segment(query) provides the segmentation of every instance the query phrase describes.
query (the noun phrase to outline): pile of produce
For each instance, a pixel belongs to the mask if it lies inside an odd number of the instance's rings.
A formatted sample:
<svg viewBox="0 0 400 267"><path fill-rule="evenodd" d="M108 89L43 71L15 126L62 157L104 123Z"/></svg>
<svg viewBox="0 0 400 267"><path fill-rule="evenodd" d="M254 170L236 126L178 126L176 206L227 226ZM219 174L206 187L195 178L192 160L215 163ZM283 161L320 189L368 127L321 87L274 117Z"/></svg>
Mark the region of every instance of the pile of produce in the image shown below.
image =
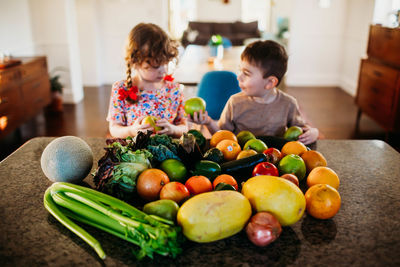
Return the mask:
<svg viewBox="0 0 400 267"><path fill-rule="evenodd" d="M104 254L98 244L85 232L70 221L68 217L93 226L120 237L139 246L138 258L146 256L153 257L153 252L174 257L181 252L181 247L184 237L194 242L205 243L224 239L244 230L252 243L258 246L266 246L279 238L283 226L293 225L300 220L305 212L318 219L327 219L333 217L340 210L339 178L335 172L327 166L327 161L319 151L311 150L297 140L302 130L297 128L289 128L285 135L287 139L280 149L271 147L248 131L243 131L236 135L230 131L222 130L215 133L209 141L197 130L191 130L175 140L164 134L140 133L134 138L107 140L106 154L98 161L98 167L93 175L97 191L65 183L56 183L45 192L45 207L61 222L95 248L101 258Z"/></svg>

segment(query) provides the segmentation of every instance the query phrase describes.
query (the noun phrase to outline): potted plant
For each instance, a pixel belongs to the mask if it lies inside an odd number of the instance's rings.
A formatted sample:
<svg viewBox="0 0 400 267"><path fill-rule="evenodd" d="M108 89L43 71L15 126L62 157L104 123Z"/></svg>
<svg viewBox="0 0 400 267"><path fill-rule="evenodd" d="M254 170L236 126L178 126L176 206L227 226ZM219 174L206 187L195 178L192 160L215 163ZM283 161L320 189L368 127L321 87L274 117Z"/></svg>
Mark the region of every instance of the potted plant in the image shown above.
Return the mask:
<svg viewBox="0 0 400 267"><path fill-rule="evenodd" d="M60 75L58 75L52 74L55 72L59 70L64 70L59 68L56 68L49 74L50 78L50 88L52 97L52 101L49 106L49 110L55 112L62 112L63 110L63 99L62 95L64 86L63 85L60 81Z"/></svg>
<svg viewBox="0 0 400 267"><path fill-rule="evenodd" d="M212 35L210 41L209 40L210 53L210 57L213 58L222 59L223 55L223 39L221 35L217 34L218 35Z"/></svg>

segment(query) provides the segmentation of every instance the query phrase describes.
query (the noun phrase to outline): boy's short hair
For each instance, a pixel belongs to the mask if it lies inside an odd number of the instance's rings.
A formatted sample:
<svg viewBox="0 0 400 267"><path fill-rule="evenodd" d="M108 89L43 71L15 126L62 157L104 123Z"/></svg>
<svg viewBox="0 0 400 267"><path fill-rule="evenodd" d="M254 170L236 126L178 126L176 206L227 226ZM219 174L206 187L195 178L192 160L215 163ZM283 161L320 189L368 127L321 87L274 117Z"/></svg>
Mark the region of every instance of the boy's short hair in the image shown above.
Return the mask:
<svg viewBox="0 0 400 267"><path fill-rule="evenodd" d="M244 60L262 69L264 79L270 76L275 76L278 80L278 86L286 72L287 68L288 56L283 46L274 41L270 40L263 41L256 41L246 46L245 50L241 53L241 60Z"/></svg>

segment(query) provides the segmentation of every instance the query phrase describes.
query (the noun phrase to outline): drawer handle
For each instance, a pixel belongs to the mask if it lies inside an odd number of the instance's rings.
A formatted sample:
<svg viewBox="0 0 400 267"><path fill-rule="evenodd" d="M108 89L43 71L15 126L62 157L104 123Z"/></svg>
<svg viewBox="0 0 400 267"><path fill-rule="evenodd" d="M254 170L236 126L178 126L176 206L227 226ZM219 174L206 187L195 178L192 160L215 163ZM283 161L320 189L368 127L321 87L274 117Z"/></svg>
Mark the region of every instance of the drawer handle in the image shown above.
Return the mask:
<svg viewBox="0 0 400 267"><path fill-rule="evenodd" d="M379 71L374 70L373 72L376 76L381 77L382 77L382 73Z"/></svg>

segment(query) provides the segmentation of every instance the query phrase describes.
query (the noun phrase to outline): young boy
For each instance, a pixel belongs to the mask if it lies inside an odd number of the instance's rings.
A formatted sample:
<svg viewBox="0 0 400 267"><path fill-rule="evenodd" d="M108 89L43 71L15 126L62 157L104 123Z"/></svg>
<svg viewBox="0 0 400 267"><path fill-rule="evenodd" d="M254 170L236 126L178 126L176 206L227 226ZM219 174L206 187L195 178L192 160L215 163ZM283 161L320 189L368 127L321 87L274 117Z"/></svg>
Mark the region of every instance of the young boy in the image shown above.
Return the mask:
<svg viewBox="0 0 400 267"><path fill-rule="evenodd" d="M236 134L243 130L247 130L258 136L282 136L288 127L293 126L298 126L303 128L304 133L299 136L299 141L305 144L310 144L317 140L319 132L317 128L313 128L306 124L300 113L297 102L295 98L281 91L276 88L281 81L287 69L287 65L288 57L283 47L274 41L269 40L265 41L257 41L250 44L246 47L241 56L240 70L238 76L239 86L243 91L231 96L226 104L218 122L214 121L208 116L207 112L198 114L195 112L193 119L187 118L192 122L205 125L212 134L221 129L229 130Z"/></svg>

